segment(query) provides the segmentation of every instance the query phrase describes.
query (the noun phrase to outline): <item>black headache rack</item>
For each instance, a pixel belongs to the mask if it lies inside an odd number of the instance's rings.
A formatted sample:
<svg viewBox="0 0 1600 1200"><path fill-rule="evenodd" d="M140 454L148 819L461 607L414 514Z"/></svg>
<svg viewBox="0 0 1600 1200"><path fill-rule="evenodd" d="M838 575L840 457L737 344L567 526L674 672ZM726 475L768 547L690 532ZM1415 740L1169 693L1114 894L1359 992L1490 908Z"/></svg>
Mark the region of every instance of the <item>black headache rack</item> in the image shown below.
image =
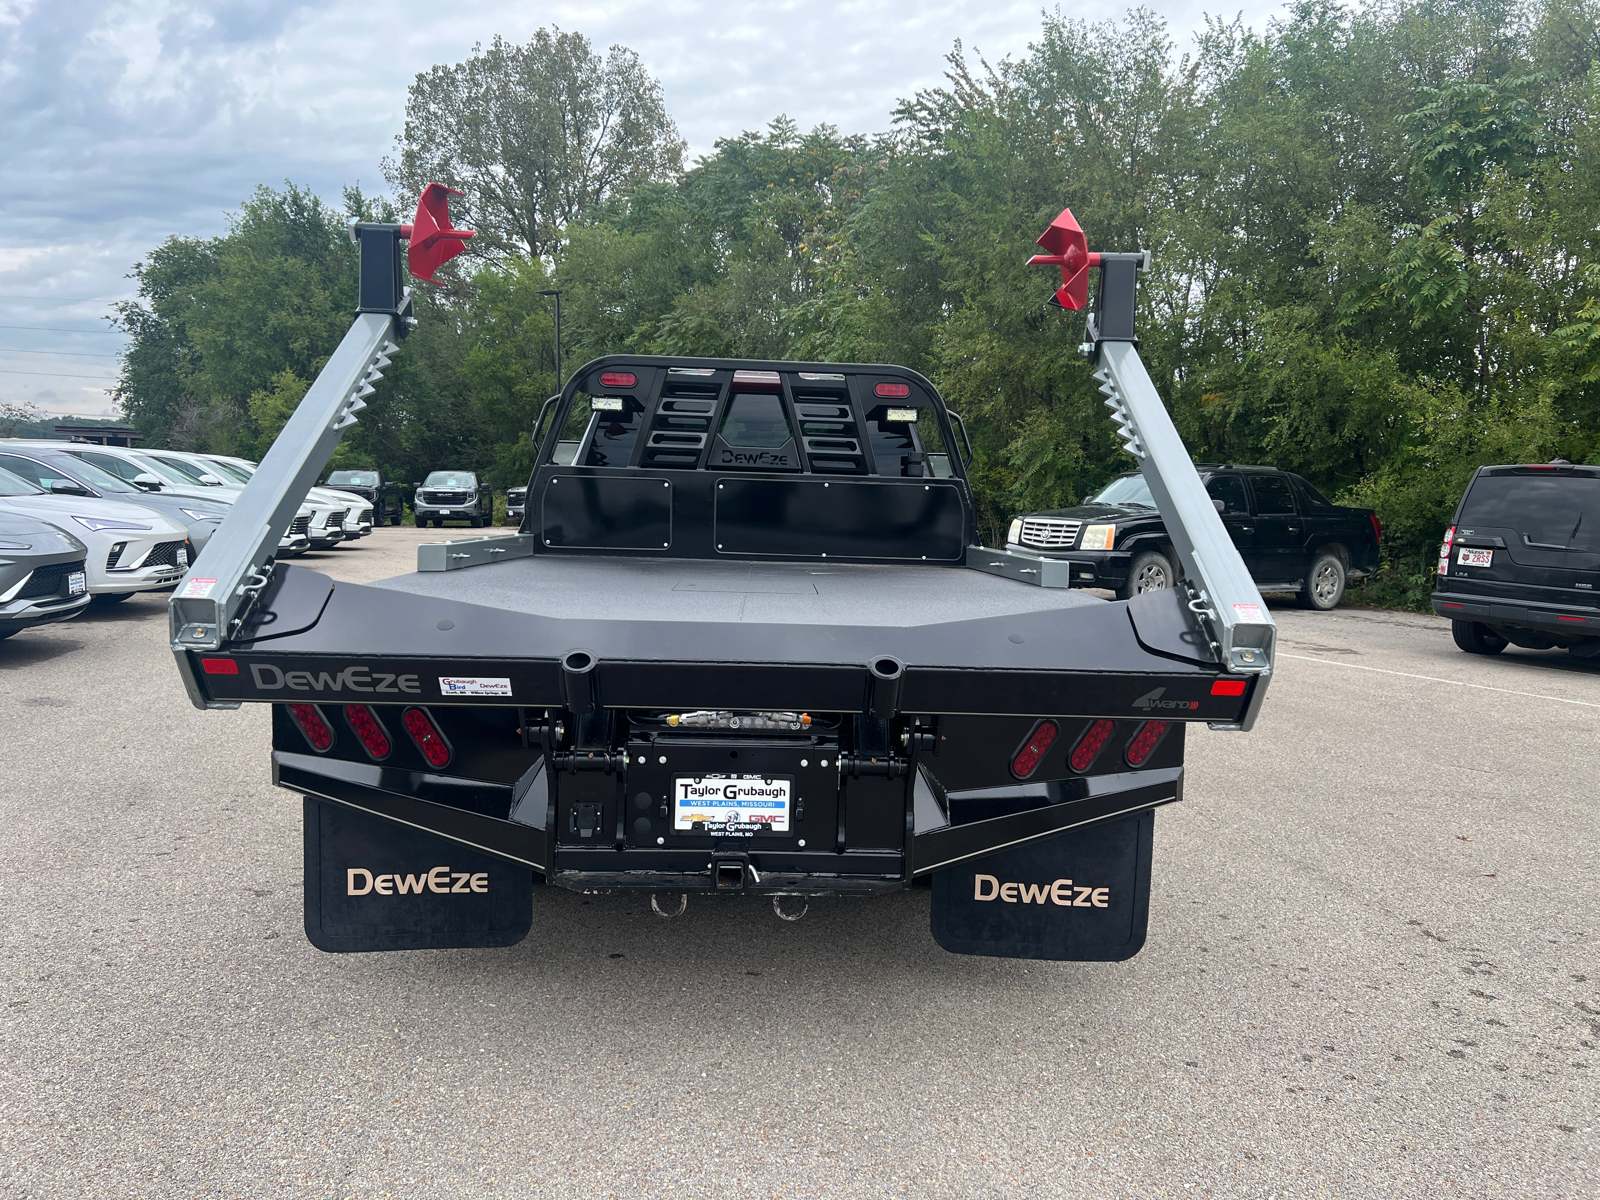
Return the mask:
<svg viewBox="0 0 1600 1200"><path fill-rule="evenodd" d="M1158 401L1116 409L1176 535L1188 587L1113 604L1050 583L1045 560L977 547L961 445L966 433L928 381L898 367L613 356L583 367L535 423L539 452L518 534L421 546L417 575L354 586L262 557L276 516L293 510L326 459L318 433L349 413L313 388L295 416L311 446L286 447L293 421L251 482L269 529L218 532L173 601L174 654L197 706L273 703L274 781L307 796L307 933L328 950L502 944L516 935L504 912L462 932L454 895L481 874L492 897L503 873L589 891L869 894L936 875L935 934L951 950L1061 958L1124 958L1141 944L1149 877L1150 811L1181 797L1184 725L1248 729L1264 693L1272 658L1272 626L1228 540ZM1052 870L1066 846L1112 845L1079 868L1117 881L1100 888L1005 875ZM372 917L371 906L421 894L424 866L435 922ZM1098 346L1115 409L1129 361ZM415 858L448 853L495 869L462 872ZM423 843L407 857L383 839L402 826ZM1073 921L1039 924L1062 908Z"/></svg>

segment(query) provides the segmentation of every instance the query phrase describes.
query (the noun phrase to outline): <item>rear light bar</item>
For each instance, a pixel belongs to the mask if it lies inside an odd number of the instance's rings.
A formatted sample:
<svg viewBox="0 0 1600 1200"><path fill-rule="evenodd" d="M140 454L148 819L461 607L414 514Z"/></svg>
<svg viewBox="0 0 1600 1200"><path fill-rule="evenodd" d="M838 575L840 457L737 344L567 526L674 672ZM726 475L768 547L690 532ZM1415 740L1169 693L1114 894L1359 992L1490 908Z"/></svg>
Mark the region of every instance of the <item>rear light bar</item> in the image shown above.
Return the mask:
<svg viewBox="0 0 1600 1200"><path fill-rule="evenodd" d="M334 743L334 731L317 705L305 703L291 703L286 706L291 717L314 751L324 754L331 749Z"/></svg>
<svg viewBox="0 0 1600 1200"><path fill-rule="evenodd" d="M631 372L603 372L600 377L601 386L607 388L632 388L637 386L637 375Z"/></svg>
<svg viewBox="0 0 1600 1200"><path fill-rule="evenodd" d="M407 708L402 715L402 725L425 760L434 768L442 768L448 765L453 756L451 747L426 710L421 708Z"/></svg>
<svg viewBox="0 0 1600 1200"><path fill-rule="evenodd" d="M1129 766L1140 767L1148 761L1170 727L1171 722L1161 721L1148 721L1141 725L1128 745L1125 752L1125 758Z"/></svg>
<svg viewBox="0 0 1600 1200"><path fill-rule="evenodd" d="M902 383L893 383L885 382L876 384L874 391L876 396L884 398L908 398L911 393L909 385Z"/></svg>
<svg viewBox="0 0 1600 1200"><path fill-rule="evenodd" d="M1029 778L1038 768L1042 760L1058 736L1059 726L1052 720L1042 720L1037 722L1022 745L1014 756L1011 765L1012 774L1020 779Z"/></svg>
<svg viewBox="0 0 1600 1200"><path fill-rule="evenodd" d="M1108 719L1100 719L1093 722L1080 738L1069 757L1069 763L1073 770L1081 773L1087 771L1094 763L1109 740L1115 729L1115 723Z"/></svg>
<svg viewBox="0 0 1600 1200"><path fill-rule="evenodd" d="M375 761L384 761L392 751L392 742L380 719L369 706L361 704L346 705L344 711L346 721L369 756Z"/></svg>

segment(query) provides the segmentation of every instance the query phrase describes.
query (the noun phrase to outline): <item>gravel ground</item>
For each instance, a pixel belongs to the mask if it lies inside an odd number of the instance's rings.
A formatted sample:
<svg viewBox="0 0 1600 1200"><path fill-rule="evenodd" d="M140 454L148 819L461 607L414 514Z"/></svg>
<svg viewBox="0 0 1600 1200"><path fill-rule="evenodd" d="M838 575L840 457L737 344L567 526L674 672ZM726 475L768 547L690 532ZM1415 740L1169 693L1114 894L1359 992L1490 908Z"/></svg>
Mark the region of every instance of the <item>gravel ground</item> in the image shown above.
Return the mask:
<svg viewBox="0 0 1600 1200"><path fill-rule="evenodd" d="M925 888L877 901L821 901L792 926L758 902L700 900L670 923L636 900L536 890L533 934L512 950L327 956L300 933L300 803L269 785L267 711L200 713L189 707L165 646L165 598L156 595L0 643L0 902L0 1194L7 1197L592 1196L750 1197L1431 1196L1595 1197L1600 1001L1594 765L1600 748L1600 667L1551 652L1468 658L1435 618L1355 609L1320 615L1280 607L1283 662L1256 733L1192 735L1186 801L1159 813L1150 940L1124 964L1049 964L949 956L931 942ZM422 533L407 526L300 562L351 581L406 571Z"/></svg>

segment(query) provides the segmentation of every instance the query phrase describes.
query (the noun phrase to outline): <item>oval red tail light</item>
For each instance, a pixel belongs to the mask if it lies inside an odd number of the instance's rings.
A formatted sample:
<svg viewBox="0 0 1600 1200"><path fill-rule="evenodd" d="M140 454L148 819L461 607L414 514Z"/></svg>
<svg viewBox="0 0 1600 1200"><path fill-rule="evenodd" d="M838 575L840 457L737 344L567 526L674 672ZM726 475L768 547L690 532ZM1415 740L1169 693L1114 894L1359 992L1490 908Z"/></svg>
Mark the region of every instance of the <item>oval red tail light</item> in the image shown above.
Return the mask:
<svg viewBox="0 0 1600 1200"><path fill-rule="evenodd" d="M910 386L903 383L892 383L884 382L876 385L874 390L876 395L883 398L906 398L910 396Z"/></svg>
<svg viewBox="0 0 1600 1200"><path fill-rule="evenodd" d="M637 375L631 372L603 372L600 377L600 383L603 388L634 388L637 384Z"/></svg>
<svg viewBox="0 0 1600 1200"><path fill-rule="evenodd" d="M1011 771L1018 779L1026 779L1034 773L1045 755L1053 744L1059 732L1059 728L1054 721L1040 720L1033 728L1027 738L1014 756L1011 765Z"/></svg>
<svg viewBox="0 0 1600 1200"><path fill-rule="evenodd" d="M419 751L431 767L442 768L450 763L452 756L451 747L426 710L419 708L407 708L402 716L402 724Z"/></svg>
<svg viewBox="0 0 1600 1200"><path fill-rule="evenodd" d="M387 758L392 750L392 743L380 719L369 706L357 704L345 706L345 719L370 757L375 761L381 761Z"/></svg>
<svg viewBox="0 0 1600 1200"><path fill-rule="evenodd" d="M1069 757L1069 762L1073 770L1084 773L1092 766L1109 740L1115 728L1115 723L1107 718L1093 721L1080 738Z"/></svg>
<svg viewBox="0 0 1600 1200"><path fill-rule="evenodd" d="M319 707L314 704L292 703L287 705L290 716L313 749L319 753L324 753L331 749L334 742L334 734L331 726L324 717Z"/></svg>
<svg viewBox="0 0 1600 1200"><path fill-rule="evenodd" d="M1142 766L1149 759L1169 728L1171 723L1164 721L1149 721L1141 725L1128 745L1125 754L1126 761L1130 766L1137 767Z"/></svg>

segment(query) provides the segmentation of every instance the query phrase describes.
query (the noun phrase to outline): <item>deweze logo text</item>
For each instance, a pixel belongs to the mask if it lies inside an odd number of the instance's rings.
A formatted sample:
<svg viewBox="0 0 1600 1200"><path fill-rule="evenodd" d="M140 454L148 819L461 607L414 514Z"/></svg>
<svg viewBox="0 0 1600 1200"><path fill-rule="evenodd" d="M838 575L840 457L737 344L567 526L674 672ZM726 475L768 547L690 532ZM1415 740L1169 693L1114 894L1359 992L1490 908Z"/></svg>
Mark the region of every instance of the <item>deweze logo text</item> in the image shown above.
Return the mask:
<svg viewBox="0 0 1600 1200"><path fill-rule="evenodd" d="M1109 904L1109 889L1075 886L1072 879L1059 879L1047 884L1003 883L993 876L978 873L974 877L974 901L993 901L997 899L1005 903L1043 904L1047 902L1064 907L1090 907L1107 908Z"/></svg>
<svg viewBox="0 0 1600 1200"><path fill-rule="evenodd" d="M1133 701L1132 707L1146 711L1157 709L1171 710L1176 709L1186 710L1199 708L1199 701L1193 701L1163 700L1166 688L1158 688Z"/></svg>
<svg viewBox="0 0 1600 1200"><path fill-rule="evenodd" d="M439 866L421 874L374 874L369 870L362 868L347 869L347 895L358 896L374 893L381 895L394 895L421 894L424 890L439 894L488 893L488 876L487 872L469 873L454 872L447 866Z"/></svg>
<svg viewBox="0 0 1600 1200"><path fill-rule="evenodd" d="M360 666L351 666L337 672L284 671L270 664L250 664L250 670L256 686L262 690L278 690L287 689L305 692L346 691L366 693L421 694L419 677L414 674L377 673Z"/></svg>

